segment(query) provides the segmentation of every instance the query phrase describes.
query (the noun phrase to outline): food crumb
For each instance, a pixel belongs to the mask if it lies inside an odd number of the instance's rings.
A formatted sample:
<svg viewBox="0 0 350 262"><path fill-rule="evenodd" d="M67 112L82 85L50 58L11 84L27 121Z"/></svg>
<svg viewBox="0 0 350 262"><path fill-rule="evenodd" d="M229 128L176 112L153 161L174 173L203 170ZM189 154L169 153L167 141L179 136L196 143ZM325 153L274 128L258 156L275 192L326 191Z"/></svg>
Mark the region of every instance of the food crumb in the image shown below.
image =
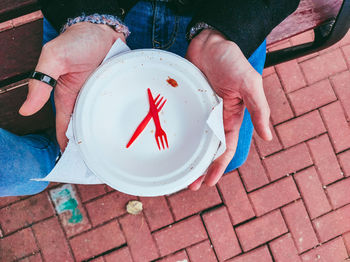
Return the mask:
<svg viewBox="0 0 350 262"><path fill-rule="evenodd" d="M168 79L166 80L168 84L169 84L173 87L175 88L179 86L178 85L177 81L173 79L168 76Z"/></svg>
<svg viewBox="0 0 350 262"><path fill-rule="evenodd" d="M76 142L79 144L80 144L83 142L81 141Z"/></svg>
<svg viewBox="0 0 350 262"><path fill-rule="evenodd" d="M132 200L134 201L129 201L127 204L126 209L129 214L137 215L138 214L143 210L143 206L141 202L140 201Z"/></svg>

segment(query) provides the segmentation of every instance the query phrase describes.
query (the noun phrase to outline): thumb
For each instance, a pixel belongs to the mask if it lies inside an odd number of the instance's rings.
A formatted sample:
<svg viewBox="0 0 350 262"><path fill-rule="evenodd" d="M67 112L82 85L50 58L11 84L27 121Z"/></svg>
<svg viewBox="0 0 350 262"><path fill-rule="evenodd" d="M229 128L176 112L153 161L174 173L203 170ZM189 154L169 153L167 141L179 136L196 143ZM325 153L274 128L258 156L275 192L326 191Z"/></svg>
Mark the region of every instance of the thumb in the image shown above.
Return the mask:
<svg viewBox="0 0 350 262"><path fill-rule="evenodd" d="M49 85L45 83L35 79L30 79L28 86L28 94L26 99L19 110L19 113L24 116L28 116L33 114L40 110L45 104L48 100L51 92L53 88ZM62 64L59 64L50 48L46 44L43 48L35 71L37 71L48 75L56 80L61 75L62 69Z"/></svg>

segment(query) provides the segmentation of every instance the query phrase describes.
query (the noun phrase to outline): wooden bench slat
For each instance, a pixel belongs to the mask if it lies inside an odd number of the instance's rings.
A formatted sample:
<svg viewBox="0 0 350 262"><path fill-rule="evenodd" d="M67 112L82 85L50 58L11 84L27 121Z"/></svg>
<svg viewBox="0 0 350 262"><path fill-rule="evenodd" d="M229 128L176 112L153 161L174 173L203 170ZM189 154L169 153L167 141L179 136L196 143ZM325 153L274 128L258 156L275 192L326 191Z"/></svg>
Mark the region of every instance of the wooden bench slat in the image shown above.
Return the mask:
<svg viewBox="0 0 350 262"><path fill-rule="evenodd" d="M32 116L26 117L19 115L18 111L20 107L25 100L27 93L28 88L27 83L23 81L17 84L14 84L4 92L4 88L0 89L0 127L14 133L21 135L33 133L49 128L54 127L54 117L52 108L50 102L49 102L37 113Z"/></svg>
<svg viewBox="0 0 350 262"><path fill-rule="evenodd" d="M40 9L39 5L38 0L1 0L0 3L0 23L14 18L23 15Z"/></svg>
<svg viewBox="0 0 350 262"><path fill-rule="evenodd" d="M1 60L0 81L31 71L35 68L40 54L42 43L42 19L34 21L2 32L0 32L0 54Z"/></svg>
<svg viewBox="0 0 350 262"><path fill-rule="evenodd" d="M343 1L341 0L302 0L297 10L291 15L287 18L271 32L267 39L267 44L273 44L277 42L295 35L306 31L312 29L321 24L329 18L336 17L339 12L341 6Z"/></svg>

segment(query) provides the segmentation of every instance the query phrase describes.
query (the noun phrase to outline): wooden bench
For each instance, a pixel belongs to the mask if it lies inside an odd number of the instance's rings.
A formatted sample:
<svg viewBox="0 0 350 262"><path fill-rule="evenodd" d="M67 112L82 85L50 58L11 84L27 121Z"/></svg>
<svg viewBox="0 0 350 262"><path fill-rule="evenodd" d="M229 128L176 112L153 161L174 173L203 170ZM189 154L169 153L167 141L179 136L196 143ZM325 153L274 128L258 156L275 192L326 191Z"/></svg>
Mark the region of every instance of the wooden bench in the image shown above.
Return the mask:
<svg viewBox="0 0 350 262"><path fill-rule="evenodd" d="M30 117L21 117L18 113L18 109L25 99L27 91L27 74L35 68L42 47L42 15L37 0L1 0L0 5L0 57L1 61L0 76L0 127L19 134L25 134L39 131L54 126L52 111L49 103L35 115ZM269 47L285 39L309 30L315 29L315 41L300 46L287 48L280 51L275 51L268 54L266 65L272 65L298 57L327 47L337 41L343 36L349 27L350 5L350 0L302 0L297 10L277 27L273 31L267 38ZM340 10L346 11L347 19L340 15Z"/></svg>

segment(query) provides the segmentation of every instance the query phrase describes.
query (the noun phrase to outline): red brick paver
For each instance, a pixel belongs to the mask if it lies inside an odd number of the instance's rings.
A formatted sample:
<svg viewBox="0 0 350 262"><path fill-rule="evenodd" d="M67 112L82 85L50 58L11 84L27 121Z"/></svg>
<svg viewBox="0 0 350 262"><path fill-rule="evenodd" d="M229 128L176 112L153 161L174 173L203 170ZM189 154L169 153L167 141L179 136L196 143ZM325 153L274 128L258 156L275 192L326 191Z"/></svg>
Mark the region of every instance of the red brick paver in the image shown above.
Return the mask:
<svg viewBox="0 0 350 262"><path fill-rule="evenodd" d="M270 243L270 249L276 261L281 262L287 262L291 261L296 262L301 262L301 260L298 255L298 253L292 238L290 234L285 234L287 235L282 236L275 240L271 242Z"/></svg>
<svg viewBox="0 0 350 262"><path fill-rule="evenodd" d="M236 255L242 252L240 247L235 233L226 209L224 206L220 208L212 211L203 215L203 219L208 232L210 238L212 242L218 258L221 262Z"/></svg>
<svg viewBox="0 0 350 262"><path fill-rule="evenodd" d="M239 177L238 172L234 171L229 175L224 176L218 183L218 187L221 192L224 202L227 207L231 217L233 225L240 223L251 218L255 216L253 209L249 200L246 192Z"/></svg>
<svg viewBox="0 0 350 262"><path fill-rule="evenodd" d="M287 228L282 216L279 210L277 210L272 212L254 220L247 223L236 228L236 232L239 239L242 245L243 250L247 251L279 236L287 232Z"/></svg>
<svg viewBox="0 0 350 262"><path fill-rule="evenodd" d="M305 251L317 245L318 241L307 213L302 201L298 201L287 206L282 209L282 212L289 229L292 235L297 248L300 253Z"/></svg>
<svg viewBox="0 0 350 262"><path fill-rule="evenodd" d="M187 252L190 260L193 262L200 262L204 261L209 262L215 262L217 261L213 248L210 243L209 240L206 240L206 241L199 243L191 247L187 248Z"/></svg>
<svg viewBox="0 0 350 262"><path fill-rule="evenodd" d="M199 216L194 216L171 226L169 226L153 234L158 247L162 256L175 252L175 251L186 247L199 242L207 238L208 237L205 230L204 226Z"/></svg>
<svg viewBox="0 0 350 262"><path fill-rule="evenodd" d="M332 261L337 262L345 261L345 259L349 257L348 256L344 243L341 237L340 237L325 244L315 249L308 252L307 252L301 256L303 262L315 262L313 261L322 262L328 262Z"/></svg>
<svg viewBox="0 0 350 262"><path fill-rule="evenodd" d="M274 138L270 143L262 141L255 133L248 159L244 165L222 177L216 187L203 186L198 192L183 190L172 195L152 198L131 196L118 192L106 185L75 185L51 183L48 189L36 196L10 197L0 198L0 262L90 261L95 262L249 262L347 262L350 254L350 32L344 39L328 49L266 69L263 75L264 89L271 108L271 126ZM309 31L270 47L269 50L309 41L314 37ZM128 214L126 210L127 201L137 199L143 203L143 212L137 215ZM0 30L10 29L21 22L0 23Z"/></svg>

